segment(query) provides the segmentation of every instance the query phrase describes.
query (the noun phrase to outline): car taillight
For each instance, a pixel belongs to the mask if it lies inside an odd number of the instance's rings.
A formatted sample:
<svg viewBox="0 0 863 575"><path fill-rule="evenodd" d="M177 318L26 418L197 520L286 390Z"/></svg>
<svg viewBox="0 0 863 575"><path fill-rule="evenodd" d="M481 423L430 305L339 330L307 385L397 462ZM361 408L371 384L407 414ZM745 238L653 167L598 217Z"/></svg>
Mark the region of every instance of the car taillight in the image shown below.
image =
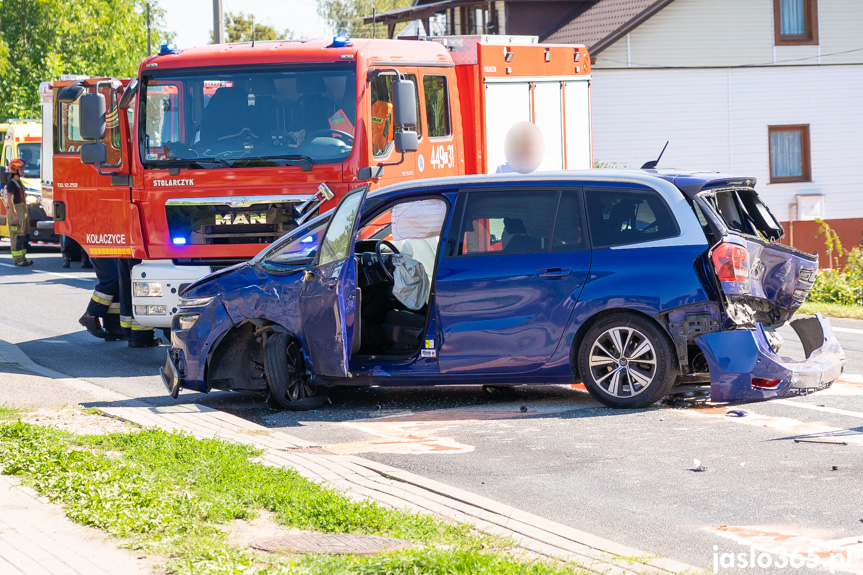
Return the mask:
<svg viewBox="0 0 863 575"><path fill-rule="evenodd" d="M713 252L712 259L715 268L720 281L741 282L747 281L749 277L749 253L744 247L731 243L720 243Z"/></svg>
<svg viewBox="0 0 863 575"><path fill-rule="evenodd" d="M752 388L759 389L775 389L778 387L782 380L778 379L772 379L752 377L751 384Z"/></svg>

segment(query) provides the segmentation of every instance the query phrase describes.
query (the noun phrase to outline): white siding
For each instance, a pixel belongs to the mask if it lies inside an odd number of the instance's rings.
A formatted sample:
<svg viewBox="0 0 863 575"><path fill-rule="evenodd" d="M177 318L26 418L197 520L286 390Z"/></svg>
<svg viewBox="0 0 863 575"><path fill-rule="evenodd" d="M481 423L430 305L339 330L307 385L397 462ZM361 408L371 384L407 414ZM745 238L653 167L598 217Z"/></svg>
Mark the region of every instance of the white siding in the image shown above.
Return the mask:
<svg viewBox="0 0 863 575"><path fill-rule="evenodd" d="M863 63L861 36L863 29L863 0L818 0L819 46L774 46L773 0L675 0L670 4L630 33L628 52L626 36L596 56L595 68L648 67L652 68L673 66L706 67L736 65L793 65L823 63Z"/></svg>
<svg viewBox="0 0 863 575"><path fill-rule="evenodd" d="M594 70L593 99L594 157L596 162L615 163L622 167L636 168L646 161L655 158L666 140L671 141L660 166L732 172L736 175L757 177L758 188L778 217L787 219L789 205L797 194L825 194L827 219L863 217L863 180L859 168L863 142L863 65L841 66L814 66L730 69ZM810 124L812 183L769 184L768 125Z"/></svg>

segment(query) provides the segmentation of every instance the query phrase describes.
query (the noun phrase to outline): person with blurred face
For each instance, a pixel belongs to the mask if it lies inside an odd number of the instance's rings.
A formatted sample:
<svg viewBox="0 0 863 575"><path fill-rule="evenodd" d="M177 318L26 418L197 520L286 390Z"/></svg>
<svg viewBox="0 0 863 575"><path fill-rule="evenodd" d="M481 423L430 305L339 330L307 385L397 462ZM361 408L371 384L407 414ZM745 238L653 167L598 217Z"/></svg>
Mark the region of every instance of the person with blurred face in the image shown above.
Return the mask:
<svg viewBox="0 0 863 575"><path fill-rule="evenodd" d="M504 144L506 162L497 167L495 173L519 173L526 174L535 171L541 163L544 155L544 139L538 127L529 121L522 121L513 125L507 133Z"/></svg>

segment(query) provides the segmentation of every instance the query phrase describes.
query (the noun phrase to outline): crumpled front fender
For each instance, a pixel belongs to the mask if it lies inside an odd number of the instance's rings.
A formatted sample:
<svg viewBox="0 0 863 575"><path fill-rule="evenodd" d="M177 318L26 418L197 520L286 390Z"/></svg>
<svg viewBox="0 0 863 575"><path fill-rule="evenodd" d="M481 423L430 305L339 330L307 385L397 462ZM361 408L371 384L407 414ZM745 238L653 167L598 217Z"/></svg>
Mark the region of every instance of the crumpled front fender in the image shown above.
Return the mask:
<svg viewBox="0 0 863 575"><path fill-rule="evenodd" d="M846 362L844 352L834 334L830 322L820 314L794 319L791 324L799 336L806 352L806 359L799 361L773 353L760 323L752 330L721 331L697 336L695 340L704 354L709 366L711 382L711 400L715 402L744 402L770 399L791 394L800 389L816 390L828 386L842 374ZM769 389L753 387L752 378L762 378L766 380L780 380L779 384Z"/></svg>

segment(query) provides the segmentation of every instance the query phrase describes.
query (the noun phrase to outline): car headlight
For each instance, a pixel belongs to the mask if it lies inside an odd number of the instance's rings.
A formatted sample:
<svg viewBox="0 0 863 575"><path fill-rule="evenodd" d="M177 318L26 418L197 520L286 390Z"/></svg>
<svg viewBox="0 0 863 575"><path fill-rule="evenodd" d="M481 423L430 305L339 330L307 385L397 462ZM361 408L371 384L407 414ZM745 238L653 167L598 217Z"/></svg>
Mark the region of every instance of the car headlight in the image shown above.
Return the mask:
<svg viewBox="0 0 863 575"><path fill-rule="evenodd" d="M32 195L27 195L26 198L26 203L29 204L34 205L32 204L37 204L40 202L40 198L36 196Z"/></svg>
<svg viewBox="0 0 863 575"><path fill-rule="evenodd" d="M133 282L134 293L135 297L162 297L162 284L159 282Z"/></svg>
<svg viewBox="0 0 863 575"><path fill-rule="evenodd" d="M181 315L176 315L175 317L179 330L187 330L193 327L199 317L199 314L185 314Z"/></svg>
<svg viewBox="0 0 863 575"><path fill-rule="evenodd" d="M181 297L178 307L187 309L202 308L207 306L213 301L214 297L192 298L187 298Z"/></svg>

